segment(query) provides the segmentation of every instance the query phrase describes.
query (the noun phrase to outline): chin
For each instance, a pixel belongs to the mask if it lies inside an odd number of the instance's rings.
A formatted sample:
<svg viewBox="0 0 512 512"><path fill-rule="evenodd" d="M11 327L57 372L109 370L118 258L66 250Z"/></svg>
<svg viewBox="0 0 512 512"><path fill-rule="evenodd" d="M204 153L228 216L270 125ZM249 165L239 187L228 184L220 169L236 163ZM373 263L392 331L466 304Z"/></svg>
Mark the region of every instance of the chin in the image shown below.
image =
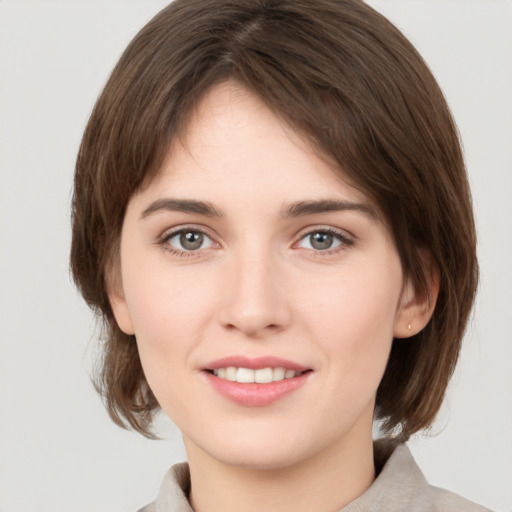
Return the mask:
<svg viewBox="0 0 512 512"><path fill-rule="evenodd" d="M260 435L234 436L227 436L221 439L210 439L208 443L202 443L201 450L220 463L249 470L278 470L291 467L309 458L314 451L314 446L306 450L307 444L299 435L295 439L281 430L280 435Z"/></svg>
<svg viewBox="0 0 512 512"><path fill-rule="evenodd" d="M224 452L216 457L215 454L212 454L219 462L228 465L249 470L264 471L281 470L295 465L305 458L297 453L265 453L260 449L248 450L245 448L241 453L235 452L228 453Z"/></svg>

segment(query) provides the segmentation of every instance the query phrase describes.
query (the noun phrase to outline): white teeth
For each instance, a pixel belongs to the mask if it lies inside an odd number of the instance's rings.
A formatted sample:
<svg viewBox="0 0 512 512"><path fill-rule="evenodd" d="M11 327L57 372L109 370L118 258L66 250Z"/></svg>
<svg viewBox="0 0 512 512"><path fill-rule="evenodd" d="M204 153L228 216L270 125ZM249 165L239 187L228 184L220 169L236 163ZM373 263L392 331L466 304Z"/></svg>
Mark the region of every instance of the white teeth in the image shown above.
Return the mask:
<svg viewBox="0 0 512 512"><path fill-rule="evenodd" d="M275 382L301 375L302 372L297 372L297 371L280 367L273 368L269 367L255 370L242 367L229 367L225 368L220 368L212 370L214 375L220 378L234 382L245 383L268 383Z"/></svg>
<svg viewBox="0 0 512 512"><path fill-rule="evenodd" d="M266 368L262 369L259 369L254 372L255 376L254 381L258 383L269 383L273 381L273 373L272 368Z"/></svg>
<svg viewBox="0 0 512 512"><path fill-rule="evenodd" d="M236 381L237 379L237 368L235 367L230 367L226 368L226 379L230 381Z"/></svg>
<svg viewBox="0 0 512 512"><path fill-rule="evenodd" d="M245 368L238 368L237 371L236 378L237 382L242 383L253 383L255 379L255 371L251 369Z"/></svg>
<svg viewBox="0 0 512 512"><path fill-rule="evenodd" d="M279 367L273 369L273 380L276 381L283 380L285 377L285 368Z"/></svg>

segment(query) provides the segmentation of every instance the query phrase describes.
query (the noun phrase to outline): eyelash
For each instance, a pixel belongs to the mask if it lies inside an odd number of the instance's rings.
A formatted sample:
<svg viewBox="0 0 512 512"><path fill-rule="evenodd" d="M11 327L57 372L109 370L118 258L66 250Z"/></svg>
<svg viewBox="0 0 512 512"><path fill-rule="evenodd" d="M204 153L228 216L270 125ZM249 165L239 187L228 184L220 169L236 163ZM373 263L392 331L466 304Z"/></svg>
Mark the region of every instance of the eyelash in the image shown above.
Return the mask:
<svg viewBox="0 0 512 512"><path fill-rule="evenodd" d="M345 232L340 231L333 228L317 228L315 229L309 230L305 233L301 235L298 241L294 243L294 247L298 245L302 241L313 235L318 234L331 235L340 242L338 245L331 249L320 250L318 249L304 249L307 250L315 257L324 257L338 254L354 244L354 240L348 236Z"/></svg>
<svg viewBox="0 0 512 512"><path fill-rule="evenodd" d="M166 251L170 253L175 256L187 258L190 257L195 257L199 256L204 249L194 250L183 250L177 249L170 245L170 240L175 237L182 234L187 233L195 233L200 234L209 239L215 244L211 236L205 231L196 227L184 227L177 230L164 234L160 240L156 243L159 245Z"/></svg>
<svg viewBox="0 0 512 512"><path fill-rule="evenodd" d="M318 228L309 230L301 235L298 241L293 244L292 248L297 249L297 245L308 237L317 234L323 234L332 236L341 243L332 249L323 250L303 248L316 257L323 257L340 253L354 244L354 240L345 233L332 228ZM165 234L156 242L166 251L175 256L186 258L193 257L198 257L202 251L209 248L194 250L179 250L170 245L170 240L179 235L186 233L196 233L208 238L214 246L216 243L210 235L205 231L196 227L185 227Z"/></svg>

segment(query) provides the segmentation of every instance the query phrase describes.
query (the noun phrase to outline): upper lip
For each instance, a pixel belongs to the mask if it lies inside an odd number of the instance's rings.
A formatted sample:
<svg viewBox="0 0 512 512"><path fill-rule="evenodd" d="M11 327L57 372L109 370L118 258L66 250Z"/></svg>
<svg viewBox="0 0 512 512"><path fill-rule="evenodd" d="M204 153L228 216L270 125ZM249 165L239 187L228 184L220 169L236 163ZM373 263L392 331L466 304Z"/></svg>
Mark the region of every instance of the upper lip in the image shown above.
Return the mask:
<svg viewBox="0 0 512 512"><path fill-rule="evenodd" d="M203 369L206 370L212 370L220 368L234 367L241 368L247 368L256 370L266 368L276 368L281 367L287 369L298 371L305 371L311 369L293 361L278 357L272 356L251 357L234 355L236 356L229 356L214 360L205 365Z"/></svg>

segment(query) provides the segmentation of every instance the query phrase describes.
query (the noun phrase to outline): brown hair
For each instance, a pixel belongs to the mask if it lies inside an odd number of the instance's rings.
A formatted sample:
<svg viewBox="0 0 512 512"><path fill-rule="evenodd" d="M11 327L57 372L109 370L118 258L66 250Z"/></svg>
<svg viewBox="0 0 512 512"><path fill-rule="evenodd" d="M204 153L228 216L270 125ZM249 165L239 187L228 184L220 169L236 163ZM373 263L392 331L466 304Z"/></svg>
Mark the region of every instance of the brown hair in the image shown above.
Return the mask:
<svg viewBox="0 0 512 512"><path fill-rule="evenodd" d="M376 415L388 435L400 433L402 439L430 425L438 411L456 363L477 283L476 241L471 200L457 131L444 97L430 71L410 42L385 18L359 0L176 0L154 17L133 39L117 64L95 106L86 129L77 159L73 203L72 274L83 296L105 323L104 359L97 383L113 421L124 427L126 422L144 435L151 436L150 423L158 404L145 379L134 338L121 332L115 321L107 294L107 278L118 255L118 246L126 205L135 192L156 174L172 138L179 134L198 99L215 84L232 79L242 84L303 135L376 204L392 232L405 274L417 288L428 294L430 275L421 252L428 251L439 271L440 290L433 316L424 330L409 340L394 339L388 366L377 393Z"/></svg>

